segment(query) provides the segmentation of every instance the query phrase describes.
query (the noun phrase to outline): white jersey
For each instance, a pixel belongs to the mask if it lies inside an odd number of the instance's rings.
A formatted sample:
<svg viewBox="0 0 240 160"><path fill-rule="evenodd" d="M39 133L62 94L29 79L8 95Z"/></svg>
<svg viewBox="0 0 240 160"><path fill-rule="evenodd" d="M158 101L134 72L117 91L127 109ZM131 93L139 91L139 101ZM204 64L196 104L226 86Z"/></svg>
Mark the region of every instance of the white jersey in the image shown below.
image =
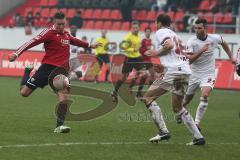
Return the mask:
<svg viewBox="0 0 240 160"><path fill-rule="evenodd" d="M202 54L198 59L191 64L192 74L192 75L197 77L210 76L208 75L214 76L215 74L215 55L217 51L218 44L222 44L223 42L223 40L221 36L217 34L208 34L206 41L205 39L204 41L199 39L195 36L189 39L187 43L187 52L193 53L193 54L195 53L202 48L203 48L204 45L209 44L210 44L207 52Z"/></svg>
<svg viewBox="0 0 240 160"><path fill-rule="evenodd" d="M159 29L156 33L157 48L158 50L162 48L163 46L163 45L167 39L171 39L174 43L174 48L167 54L163 56L160 56L161 65L162 63L167 69L166 75L167 74L191 74L191 70L189 65L189 61L188 60L184 54L182 54L181 42L179 38L176 34L176 33L169 29L165 28L163 29Z"/></svg>

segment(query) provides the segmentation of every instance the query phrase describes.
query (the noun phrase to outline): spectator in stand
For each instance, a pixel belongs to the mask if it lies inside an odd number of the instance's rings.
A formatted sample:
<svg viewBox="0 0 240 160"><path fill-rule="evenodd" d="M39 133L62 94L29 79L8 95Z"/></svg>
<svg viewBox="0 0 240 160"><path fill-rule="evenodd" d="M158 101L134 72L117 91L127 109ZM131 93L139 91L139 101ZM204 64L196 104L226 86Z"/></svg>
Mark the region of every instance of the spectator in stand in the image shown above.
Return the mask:
<svg viewBox="0 0 240 160"><path fill-rule="evenodd" d="M16 13L13 17L13 23L12 21L13 25L14 26L19 27L23 27L24 25L24 21L22 16L18 13Z"/></svg>
<svg viewBox="0 0 240 160"><path fill-rule="evenodd" d="M228 7L232 9L232 14L235 15L239 15L240 5L240 1L238 0L228 0L227 5L230 6Z"/></svg>
<svg viewBox="0 0 240 160"><path fill-rule="evenodd" d="M138 2L137 0L134 6L134 9L141 10L149 10L152 8L150 8L153 4L152 5L151 1L142 0L138 0Z"/></svg>
<svg viewBox="0 0 240 160"><path fill-rule="evenodd" d="M152 5L151 10L153 10L157 12L163 10L164 10L165 7L167 3L167 0L156 0L156 3Z"/></svg>
<svg viewBox="0 0 240 160"><path fill-rule="evenodd" d="M47 22L43 20L45 19L43 17L42 19L40 12L38 12L35 14L34 21L34 25L36 29L37 29L46 25Z"/></svg>
<svg viewBox="0 0 240 160"><path fill-rule="evenodd" d="M60 8L64 8L65 6L65 0L58 0L58 2L57 7Z"/></svg>
<svg viewBox="0 0 240 160"><path fill-rule="evenodd" d="M131 13L135 3L135 0L119 0L120 9L122 16L122 20L125 21L131 22L132 20L132 18Z"/></svg>
<svg viewBox="0 0 240 160"><path fill-rule="evenodd" d="M182 6L184 10L188 10L196 8L200 5L201 0L193 0L195 1L191 0L181 0L182 2L181 1L181 6Z"/></svg>
<svg viewBox="0 0 240 160"><path fill-rule="evenodd" d="M226 8L225 4L226 6L226 0L217 0L216 3L215 8L214 6L212 10L215 14L216 12L220 12L224 13L225 11L225 6Z"/></svg>
<svg viewBox="0 0 240 160"><path fill-rule="evenodd" d="M100 4L101 0L91 0L90 4L90 8L95 8L93 9L102 8L109 8L106 6L101 6Z"/></svg>
<svg viewBox="0 0 240 160"><path fill-rule="evenodd" d="M79 11L81 10L77 11L76 15L70 20L70 26L75 26L79 29L82 28L83 24L83 18L81 16L81 11Z"/></svg>
<svg viewBox="0 0 240 160"><path fill-rule="evenodd" d="M25 25L32 26L34 26L34 20L33 13L32 12L28 12L27 16L25 20Z"/></svg>
<svg viewBox="0 0 240 160"><path fill-rule="evenodd" d="M180 6L181 1L179 0L167 0L167 3L164 10L166 11L164 12L171 11L176 12L178 7Z"/></svg>

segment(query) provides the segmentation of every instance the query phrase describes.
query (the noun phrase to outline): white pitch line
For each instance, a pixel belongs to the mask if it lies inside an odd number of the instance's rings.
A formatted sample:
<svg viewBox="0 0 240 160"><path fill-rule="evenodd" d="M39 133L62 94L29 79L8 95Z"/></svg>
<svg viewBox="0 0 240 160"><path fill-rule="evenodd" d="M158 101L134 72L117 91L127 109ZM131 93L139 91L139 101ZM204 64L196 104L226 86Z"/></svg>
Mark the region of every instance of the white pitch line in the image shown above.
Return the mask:
<svg viewBox="0 0 240 160"><path fill-rule="evenodd" d="M54 143L36 144L25 144L7 145L2 145L1 144L0 149L9 148L25 148L40 147L44 147L59 146L63 146L80 145L150 145L153 143L147 142L65 142L61 143ZM208 143L205 145L239 145L239 143ZM186 143L167 143L169 142L163 143L160 142L156 145L186 145Z"/></svg>

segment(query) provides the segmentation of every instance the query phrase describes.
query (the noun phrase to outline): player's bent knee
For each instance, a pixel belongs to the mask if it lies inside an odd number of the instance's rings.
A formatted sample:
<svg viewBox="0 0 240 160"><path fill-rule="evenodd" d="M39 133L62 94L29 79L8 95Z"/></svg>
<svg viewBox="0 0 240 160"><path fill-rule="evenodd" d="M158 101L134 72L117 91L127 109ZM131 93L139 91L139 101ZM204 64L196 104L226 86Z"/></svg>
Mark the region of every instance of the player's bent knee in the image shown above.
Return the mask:
<svg viewBox="0 0 240 160"><path fill-rule="evenodd" d="M30 94L26 92L21 90L20 93L21 96L24 97L28 97Z"/></svg>

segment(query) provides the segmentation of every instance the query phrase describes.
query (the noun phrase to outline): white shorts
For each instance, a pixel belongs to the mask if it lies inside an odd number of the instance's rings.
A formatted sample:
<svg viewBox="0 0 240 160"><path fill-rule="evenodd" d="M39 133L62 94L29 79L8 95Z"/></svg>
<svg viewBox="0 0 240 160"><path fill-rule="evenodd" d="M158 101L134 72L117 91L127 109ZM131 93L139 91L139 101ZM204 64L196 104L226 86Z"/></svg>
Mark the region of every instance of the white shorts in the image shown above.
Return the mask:
<svg viewBox="0 0 240 160"><path fill-rule="evenodd" d="M190 76L189 84L188 86L187 93L185 94L189 95L193 95L198 89L199 88L205 87L207 86L213 89L214 87L215 80L215 76L213 75L209 75L201 78L191 75L193 76Z"/></svg>
<svg viewBox="0 0 240 160"><path fill-rule="evenodd" d="M185 94L187 90L189 78L189 75L177 74L165 74L162 78L158 79L156 79L153 83L150 88L153 90L159 88L161 88L172 93L182 96L185 95Z"/></svg>

